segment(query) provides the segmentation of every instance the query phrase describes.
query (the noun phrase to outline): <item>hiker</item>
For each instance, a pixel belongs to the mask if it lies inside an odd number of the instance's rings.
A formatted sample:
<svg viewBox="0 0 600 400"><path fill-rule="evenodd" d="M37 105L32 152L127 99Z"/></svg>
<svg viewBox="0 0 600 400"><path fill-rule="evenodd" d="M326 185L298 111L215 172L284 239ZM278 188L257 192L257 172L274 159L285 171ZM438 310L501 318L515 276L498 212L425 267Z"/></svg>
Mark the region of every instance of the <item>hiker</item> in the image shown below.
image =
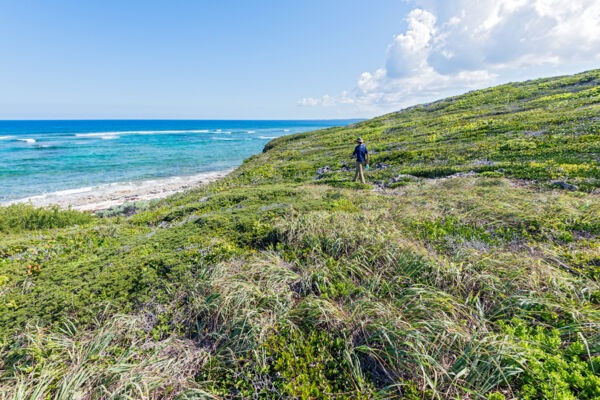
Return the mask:
<svg viewBox="0 0 600 400"><path fill-rule="evenodd" d="M353 182L355 182L360 174L361 183L365 184L365 180L363 172L363 165L367 164L366 165L367 169L368 169L370 157L367 147L364 144L364 140L359 137L356 141L357 145L355 148L351 158L356 158L356 170Z"/></svg>

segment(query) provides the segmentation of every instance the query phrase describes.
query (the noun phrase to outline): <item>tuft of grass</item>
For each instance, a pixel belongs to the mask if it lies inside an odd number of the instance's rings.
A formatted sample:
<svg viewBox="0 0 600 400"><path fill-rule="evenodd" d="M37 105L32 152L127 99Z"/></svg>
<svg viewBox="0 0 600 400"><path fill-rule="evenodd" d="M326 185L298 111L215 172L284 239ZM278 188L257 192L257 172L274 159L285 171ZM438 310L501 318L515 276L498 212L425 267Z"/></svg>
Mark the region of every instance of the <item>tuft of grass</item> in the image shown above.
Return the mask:
<svg viewBox="0 0 600 400"><path fill-rule="evenodd" d="M70 226L87 224L93 221L93 217L89 214L71 210L62 210L57 207L43 208L36 208L30 205L16 204L5 207L0 207L0 233L18 233L24 231L42 230L56 228L62 228Z"/></svg>
<svg viewBox="0 0 600 400"><path fill-rule="evenodd" d="M10 345L4 344L1 348L0 371L3 375L0 385L0 398L8 400L40 400L50 398L61 400L80 398L111 399L118 398L161 399L216 399L194 382L194 372L209 360L207 352L188 341L171 338L160 341L151 341L141 336L143 321L138 317L116 315L88 330L79 330L76 325L68 321L58 326L55 333L30 325Z"/></svg>

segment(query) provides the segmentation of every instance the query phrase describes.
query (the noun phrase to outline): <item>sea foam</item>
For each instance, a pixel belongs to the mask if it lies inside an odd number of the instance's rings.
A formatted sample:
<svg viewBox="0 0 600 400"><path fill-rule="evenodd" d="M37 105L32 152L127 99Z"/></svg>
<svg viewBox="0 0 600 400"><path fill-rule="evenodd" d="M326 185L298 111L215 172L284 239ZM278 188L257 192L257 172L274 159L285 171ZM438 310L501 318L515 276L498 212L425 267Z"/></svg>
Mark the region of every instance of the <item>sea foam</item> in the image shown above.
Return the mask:
<svg viewBox="0 0 600 400"><path fill-rule="evenodd" d="M138 134L142 135L159 134L166 134L189 133L208 133L208 130L157 130L155 131L123 131L101 132L77 133L73 136L78 137L104 137L120 135L127 134L127 135Z"/></svg>
<svg viewBox="0 0 600 400"><path fill-rule="evenodd" d="M36 140L31 138L20 138L16 140L19 141L25 142L29 144L32 144L36 142Z"/></svg>

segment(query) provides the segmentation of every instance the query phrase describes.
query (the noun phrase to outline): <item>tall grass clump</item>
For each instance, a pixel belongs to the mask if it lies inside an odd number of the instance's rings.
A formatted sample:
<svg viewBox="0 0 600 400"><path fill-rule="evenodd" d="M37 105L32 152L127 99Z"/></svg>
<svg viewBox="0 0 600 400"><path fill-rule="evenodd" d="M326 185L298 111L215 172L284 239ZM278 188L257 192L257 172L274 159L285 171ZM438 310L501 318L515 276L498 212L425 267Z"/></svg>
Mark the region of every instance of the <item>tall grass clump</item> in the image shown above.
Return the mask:
<svg viewBox="0 0 600 400"><path fill-rule="evenodd" d="M10 344L4 344L0 349L0 400L44 400L50 398L58 400L134 398L139 399L215 399L194 383L194 373L210 359L208 353L191 342L172 338L156 341L145 338L142 332L143 324L140 317L114 316L91 329L79 330L70 320L61 325L55 333L31 325Z"/></svg>
<svg viewBox="0 0 600 400"><path fill-rule="evenodd" d="M56 228L63 228L68 226L88 224L94 219L90 214L71 210L62 210L57 207L43 208L36 208L30 205L16 204L6 207L0 207L0 233L17 233L23 231L38 230Z"/></svg>

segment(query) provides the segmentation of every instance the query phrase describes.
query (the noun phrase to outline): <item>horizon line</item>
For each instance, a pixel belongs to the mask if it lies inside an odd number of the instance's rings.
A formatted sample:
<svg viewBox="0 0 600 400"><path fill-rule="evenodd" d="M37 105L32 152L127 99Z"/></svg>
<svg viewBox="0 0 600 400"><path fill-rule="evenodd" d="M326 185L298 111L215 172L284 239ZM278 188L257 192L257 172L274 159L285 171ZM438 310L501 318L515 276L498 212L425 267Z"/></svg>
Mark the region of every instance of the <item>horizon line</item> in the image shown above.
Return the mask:
<svg viewBox="0 0 600 400"><path fill-rule="evenodd" d="M370 118L362 117L354 117L352 118L311 118L289 119L282 118L270 119L209 119L203 118L199 119L189 118L49 118L31 119L33 118L25 119L4 119L0 118L0 122L29 121L258 121L256 122L265 121L331 121L354 120L365 120Z"/></svg>

